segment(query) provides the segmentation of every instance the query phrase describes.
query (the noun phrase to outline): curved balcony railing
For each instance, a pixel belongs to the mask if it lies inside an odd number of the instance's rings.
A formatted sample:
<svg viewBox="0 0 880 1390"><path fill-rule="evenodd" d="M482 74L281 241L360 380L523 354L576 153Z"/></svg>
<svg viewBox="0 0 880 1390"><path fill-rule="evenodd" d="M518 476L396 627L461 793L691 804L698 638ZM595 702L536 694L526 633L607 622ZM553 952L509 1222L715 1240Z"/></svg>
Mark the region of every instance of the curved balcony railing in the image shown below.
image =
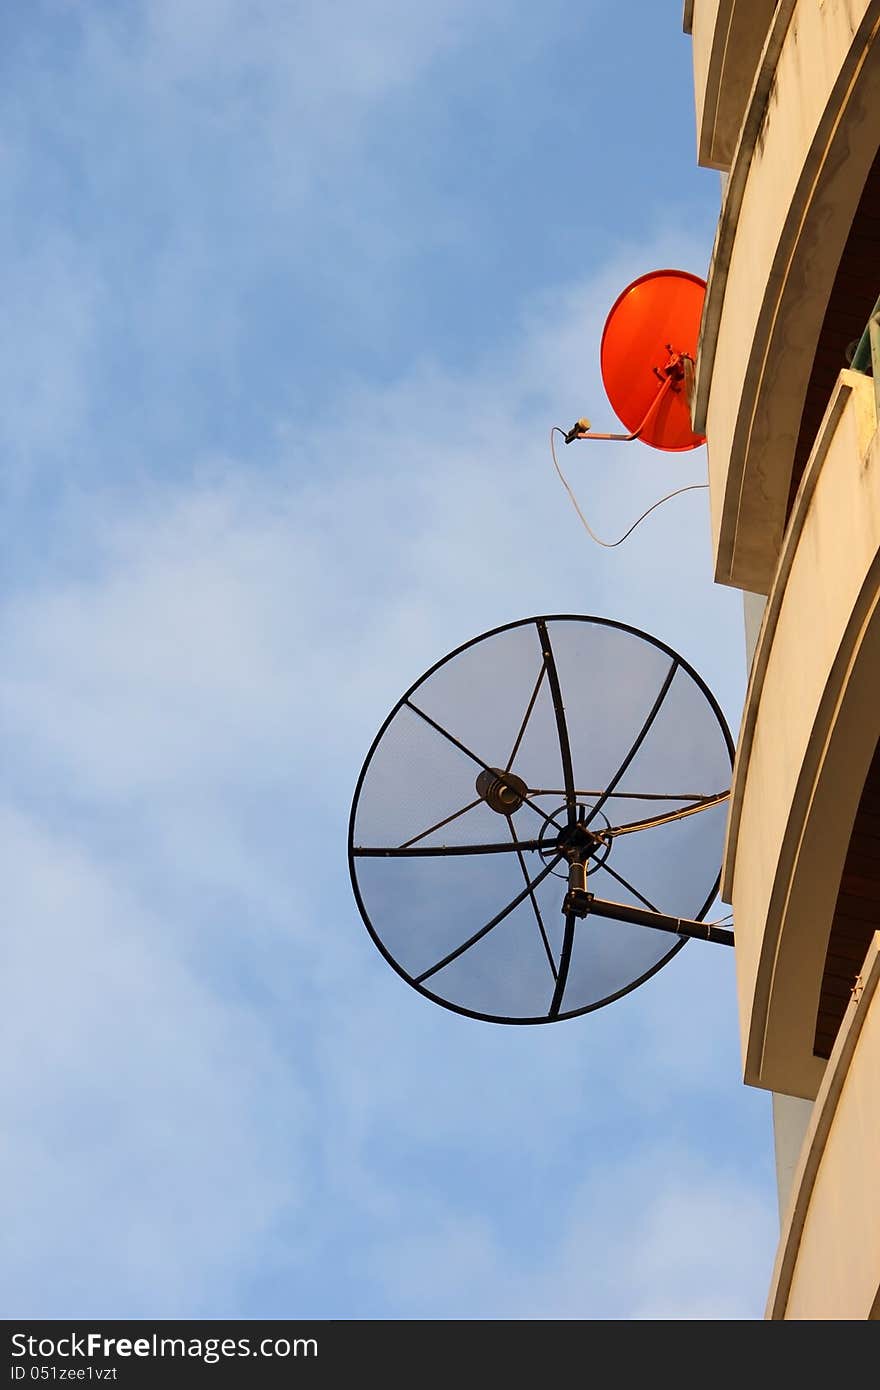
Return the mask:
<svg viewBox="0 0 880 1390"><path fill-rule="evenodd" d="M733 906L737 929L737 972L746 1082L787 1094L814 1098L825 1068L825 1058L816 1051L816 1029L831 936L853 829L880 732L880 446L873 385L861 372L842 370L796 496L763 619L752 667L735 763L721 893Z"/></svg>

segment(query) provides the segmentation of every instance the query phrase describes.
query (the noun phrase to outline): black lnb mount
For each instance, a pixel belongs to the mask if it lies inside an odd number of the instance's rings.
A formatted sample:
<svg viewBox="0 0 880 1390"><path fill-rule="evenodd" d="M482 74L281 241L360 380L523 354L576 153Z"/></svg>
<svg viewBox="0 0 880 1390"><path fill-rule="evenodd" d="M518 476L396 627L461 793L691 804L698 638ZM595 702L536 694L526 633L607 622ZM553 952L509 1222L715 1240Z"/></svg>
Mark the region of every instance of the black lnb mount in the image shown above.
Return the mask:
<svg viewBox="0 0 880 1390"><path fill-rule="evenodd" d="M566 915L570 914L580 919L587 918L595 895L583 888L573 887L568 890L563 900L562 911Z"/></svg>

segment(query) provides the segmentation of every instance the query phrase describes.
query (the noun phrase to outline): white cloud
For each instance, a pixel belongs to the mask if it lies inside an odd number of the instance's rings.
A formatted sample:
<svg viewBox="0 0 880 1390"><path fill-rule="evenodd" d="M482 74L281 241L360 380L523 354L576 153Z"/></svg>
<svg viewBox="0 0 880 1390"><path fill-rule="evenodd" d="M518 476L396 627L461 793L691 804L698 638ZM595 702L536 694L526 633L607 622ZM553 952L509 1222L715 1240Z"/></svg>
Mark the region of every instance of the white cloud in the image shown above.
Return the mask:
<svg viewBox="0 0 880 1390"><path fill-rule="evenodd" d="M705 504L700 493L677 499L645 523L625 548L608 558L596 551L577 521L549 463L548 429L603 395L591 355L611 291L638 253L594 281L545 302L508 354L468 380L425 364L382 391L355 388L323 430L293 420L283 427L276 466L221 460L183 484L132 479L128 485L78 500L67 518L86 578L67 577L11 604L9 636L18 657L6 677L7 713L25 739L30 728L70 765L80 785L133 794L166 780L239 771L288 739L319 738L330 718L343 739L369 696L385 701L450 646L485 626L557 604L627 618L647 603L669 613L661 636L698 629L697 615L730 614L736 597L689 577L701 574ZM582 446L564 452L564 462L588 509L611 531L673 482L700 480L702 458L673 463L640 447ZM726 644L705 646L730 666ZM359 721L353 749L370 724Z"/></svg>
<svg viewBox="0 0 880 1390"><path fill-rule="evenodd" d="M25 249L8 250L0 262L0 292L4 301L7 330L0 345L0 369L5 385L5 404L0 421L0 446L4 488L14 498L26 490L39 452L63 439L78 440L88 418L91 401L92 377L97 352L96 321L101 310L102 280L73 238L58 231L38 239ZM81 462L74 448L67 466L75 469Z"/></svg>
<svg viewBox="0 0 880 1390"><path fill-rule="evenodd" d="M493 1229L491 1223L448 1212L423 1211L420 1226L386 1245L377 1257L376 1272L412 1317L538 1320L749 1320L761 1317L772 1261L769 1211L751 1187L726 1165L710 1173L693 1152L657 1147L608 1168L597 1163L587 1179L567 1192L563 1215L556 1217L551 1239L537 1249L517 1238L515 1221L504 1233ZM522 1213L524 1227L531 1213Z"/></svg>
<svg viewBox="0 0 880 1390"><path fill-rule="evenodd" d="M345 819L356 772L376 727L402 690L430 663L479 630L532 612L587 610L655 626L708 676L736 689L739 631L733 596L712 588L698 538L707 523L699 493L669 504L615 557L599 556L580 530L548 462L547 432L602 399L594 358L603 314L624 279L669 258L667 244L627 250L593 281L550 295L514 330L512 347L469 378L424 361L383 390L353 387L330 428L292 416L279 424L277 458L181 461L176 482L134 476L68 501L40 583L7 598L0 696L16 810L6 826L18 888L6 935L13 1066L5 1078L16 1108L7 1155L12 1182L24 1191L12 1249L24 1251L18 1305L52 1312L198 1312L236 1305L261 1246L283 1244L293 1288L328 1240L350 1242L352 1268L379 1270L389 1305L436 1317L469 1304L491 1316L590 1317L590 1307L627 1309L626 1315L727 1316L766 1275L745 1247L759 1242L765 1214L747 1188L705 1176L699 1156L655 1161L694 1180L650 1187L651 1162L628 1169L600 1141L624 1092L633 1132L619 1139L624 1152L665 1123L629 1077L635 1049L651 1049L670 1023L659 1003L641 1032L603 1015L558 1029L500 1031L433 1011L386 969L355 919L344 870ZM547 1183L582 1163L585 1176L560 1219L557 1204L530 1219L544 1242L536 1263L506 1249L494 1215L459 1197L468 1160L485 1174L513 1151ZM595 511L633 515L669 485L666 461L645 451L586 446L565 458ZM670 1045L666 1086L692 1101L719 1079L704 1066L678 1067ZM707 1053L728 1023L703 1010ZM701 1300L708 1269L728 1269L710 1303ZM693 1219L717 1238L702 1245L684 1219L691 1194ZM737 1229L724 1219L732 1201L748 1216ZM102 1234L83 1256L85 1234L99 1223ZM699 478L701 458L674 464ZM630 1214L609 1226L607 1210Z"/></svg>
<svg viewBox="0 0 880 1390"><path fill-rule="evenodd" d="M248 338L253 299L298 282L322 291L356 321L356 298L378 320L383 306L361 269L369 253L390 265L406 241L404 200L392 220L369 192L370 179L381 176L382 160L366 155L373 120L483 24L493 27L492 7L447 0L423 8L392 0L350 0L329 6L279 4L272 0L151 0L151 4L69 6L60 24L56 4L33 7L48 12L16 29L0 104L3 120L0 258L6 329L0 358L6 389L0 441L5 444L6 484L14 494L31 488L51 457L56 490L130 463L104 438L115 408L129 418L131 452L138 458L138 436L180 433L188 421L181 386L203 383L206 372L234 394L244 358L258 357L265 346ZM324 253L329 242L345 254Z"/></svg>
<svg viewBox="0 0 880 1390"><path fill-rule="evenodd" d="M276 1222L309 1201L309 1179L301 1155L311 1121L309 1098L283 1063L267 1024L254 1009L211 988L209 963L175 948L147 903L132 896L121 876L71 842L52 837L14 812L3 813L5 919L2 937L4 1013L7 1042L1 1064L6 1123L3 1306L9 1316L41 1317L54 1308L65 1316L106 1315L112 1302L134 1316L176 1316L209 1310L256 1267L262 1242Z"/></svg>

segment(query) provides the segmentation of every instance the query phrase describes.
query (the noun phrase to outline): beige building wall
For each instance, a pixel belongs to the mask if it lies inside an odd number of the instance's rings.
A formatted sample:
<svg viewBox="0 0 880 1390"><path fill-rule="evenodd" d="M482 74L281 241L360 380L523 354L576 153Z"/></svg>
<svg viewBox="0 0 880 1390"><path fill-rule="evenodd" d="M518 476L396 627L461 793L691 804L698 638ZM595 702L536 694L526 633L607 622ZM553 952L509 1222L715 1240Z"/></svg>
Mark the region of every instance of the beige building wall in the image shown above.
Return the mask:
<svg viewBox="0 0 880 1390"><path fill-rule="evenodd" d="M877 111L880 107L880 0L781 0L773 12L738 133L712 257L698 356L693 407L695 428L708 435L715 576L719 582L767 594L784 532L792 463L816 344L843 248L877 145ZM694 9L695 40L704 6L697 0Z"/></svg>
<svg viewBox="0 0 880 1390"><path fill-rule="evenodd" d="M880 925L880 836L865 831L863 795L880 737L880 394L870 376L847 369L842 352L818 373L831 309L880 296L880 263L873 254L848 270L847 255L859 215L876 227L876 202L864 204L880 142L880 0L687 0L683 27L692 34L698 162L722 171L722 206L708 279L692 400L694 427L707 435L716 581L743 589L749 684L736 756L721 891L733 908L744 1081L772 1091L781 1237L766 1317L796 1319L865 1319L880 1315L880 930L859 969L837 965L835 942L857 941L860 961L875 917ZM877 274L860 299L847 291L847 278ZM852 911L862 915L854 936L846 923ZM850 331L861 334L866 309Z"/></svg>
<svg viewBox="0 0 880 1390"><path fill-rule="evenodd" d="M812 1111L794 1174L767 1305L767 1317L777 1320L864 1320L880 1317L880 1184L877 1180L877 1157L880 1152L880 1106L877 1101L880 1065L880 931L870 949Z"/></svg>
<svg viewBox="0 0 880 1390"><path fill-rule="evenodd" d="M782 1223L790 1199L800 1153L813 1110L812 1101L775 1092L772 1097L772 1117L779 1216ZM744 592L743 599L746 657L747 667L751 668L759 637L767 600L763 595Z"/></svg>
<svg viewBox="0 0 880 1390"><path fill-rule="evenodd" d="M765 614L751 671L735 763L721 893L734 907L744 1073L747 1082L811 1099L816 1094L825 1063L813 1055L813 1038L828 937L856 810L878 737L878 690L880 686L880 453L872 384L869 378L844 370L813 449L792 516Z"/></svg>

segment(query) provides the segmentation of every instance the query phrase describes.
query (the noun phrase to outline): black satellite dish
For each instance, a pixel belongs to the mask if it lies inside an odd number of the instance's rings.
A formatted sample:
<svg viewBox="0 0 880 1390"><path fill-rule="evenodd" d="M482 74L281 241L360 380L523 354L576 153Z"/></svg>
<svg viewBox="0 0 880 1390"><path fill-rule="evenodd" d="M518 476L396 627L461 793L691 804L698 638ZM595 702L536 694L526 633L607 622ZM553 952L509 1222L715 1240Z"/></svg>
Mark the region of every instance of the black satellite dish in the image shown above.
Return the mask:
<svg viewBox="0 0 880 1390"><path fill-rule="evenodd" d="M733 945L733 933L702 920L716 897L734 745L719 705L695 670L666 644L626 624L596 617L566 615L530 618L499 627L468 642L437 663L398 700L373 742L357 782L349 826L349 863L355 897L371 937L390 964L413 987L440 1005L471 1017L505 1023L546 1023L583 1014L624 995L656 973L692 936Z"/></svg>

